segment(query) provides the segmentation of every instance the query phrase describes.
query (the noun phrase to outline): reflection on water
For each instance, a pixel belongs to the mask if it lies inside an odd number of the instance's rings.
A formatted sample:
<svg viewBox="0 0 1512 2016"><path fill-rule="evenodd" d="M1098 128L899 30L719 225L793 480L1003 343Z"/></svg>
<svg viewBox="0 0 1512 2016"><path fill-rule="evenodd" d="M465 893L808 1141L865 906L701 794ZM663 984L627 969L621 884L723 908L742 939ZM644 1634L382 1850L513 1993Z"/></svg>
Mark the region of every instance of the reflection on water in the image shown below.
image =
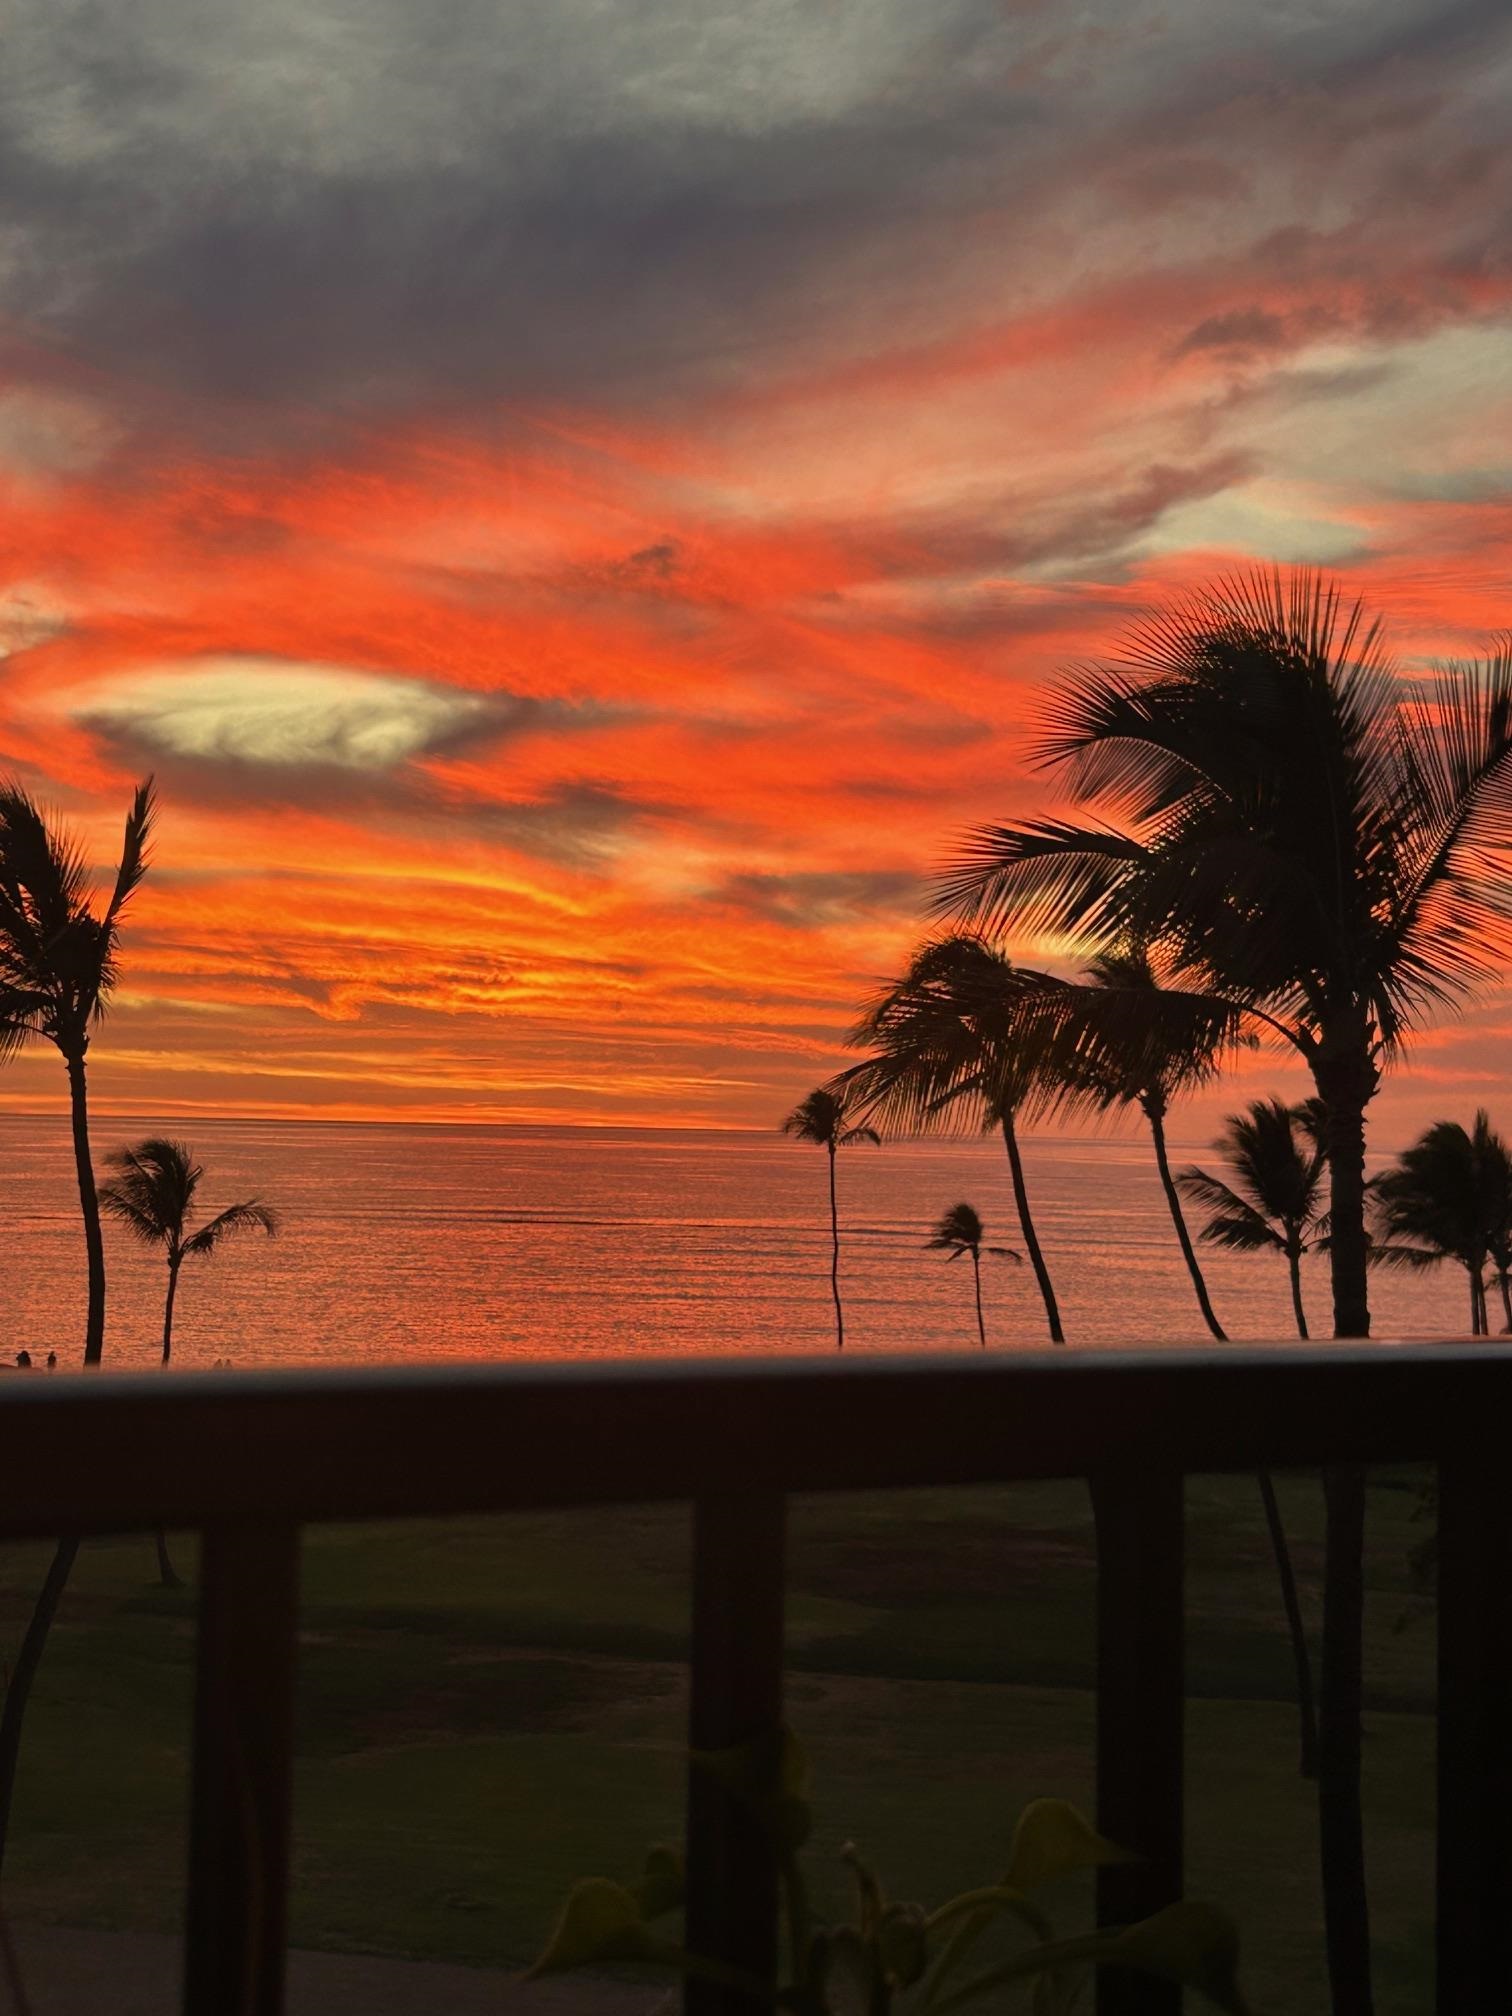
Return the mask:
<svg viewBox="0 0 1512 2016"><path fill-rule="evenodd" d="M773 1134L241 1122L180 1124L102 1119L95 1124L96 1155L153 1131L186 1133L207 1168L206 1209L258 1194L281 1209L286 1233L275 1243L251 1234L185 1274L175 1322L175 1360L193 1367L227 1356L239 1363L716 1351L750 1353L823 1349L832 1343L824 1155ZM848 1349L963 1348L975 1342L968 1267L922 1250L940 1210L964 1198L983 1212L992 1244L1018 1245L1005 1162L992 1142L954 1141L851 1150L840 1163ZM1026 1146L1029 1183L1072 1344L1197 1342L1203 1337L1147 1149L1132 1136L1078 1141L1031 1139ZM13 1259L0 1289L0 1351L77 1358L83 1323L83 1268L66 1119L4 1118L6 1244ZM112 1280L106 1363L140 1366L155 1361L163 1266L107 1225ZM1265 1258L1211 1253L1203 1256L1220 1318L1236 1339L1288 1338L1292 1330L1284 1267ZM1375 1282L1376 1334L1451 1334L1463 1322L1461 1276L1385 1276ZM990 1345L1006 1348L1042 1345L1044 1328L1028 1266L983 1262ZM1310 1262L1307 1290L1315 1331L1328 1332L1325 1267ZM1211 1155L1196 1143L1173 1150L1177 1162Z"/></svg>

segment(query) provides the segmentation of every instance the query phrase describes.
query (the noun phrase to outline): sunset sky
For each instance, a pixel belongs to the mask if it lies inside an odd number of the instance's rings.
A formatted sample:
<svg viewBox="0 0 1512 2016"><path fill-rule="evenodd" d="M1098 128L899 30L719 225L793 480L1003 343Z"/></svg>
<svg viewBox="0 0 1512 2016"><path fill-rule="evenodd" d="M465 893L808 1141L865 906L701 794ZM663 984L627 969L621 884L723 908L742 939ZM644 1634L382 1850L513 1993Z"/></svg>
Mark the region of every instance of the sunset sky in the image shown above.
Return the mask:
<svg viewBox="0 0 1512 2016"><path fill-rule="evenodd" d="M1504 0L1101 0L745 0L255 0L20 0L0 78L0 763L112 850L133 780L155 770L164 796L156 868L131 917L124 988L93 1057L102 1110L769 1125L836 1064L857 1002L916 939L925 880L963 825L1044 802L1022 756L1038 688L1170 590L1244 559L1325 563L1386 612L1403 661L1480 651L1512 618L1512 14ZM1502 1093L1512 999L1426 1040L1382 1108L1382 1136ZM41 1051L6 1066L0 1099L26 1109L62 1097L61 1064Z"/></svg>

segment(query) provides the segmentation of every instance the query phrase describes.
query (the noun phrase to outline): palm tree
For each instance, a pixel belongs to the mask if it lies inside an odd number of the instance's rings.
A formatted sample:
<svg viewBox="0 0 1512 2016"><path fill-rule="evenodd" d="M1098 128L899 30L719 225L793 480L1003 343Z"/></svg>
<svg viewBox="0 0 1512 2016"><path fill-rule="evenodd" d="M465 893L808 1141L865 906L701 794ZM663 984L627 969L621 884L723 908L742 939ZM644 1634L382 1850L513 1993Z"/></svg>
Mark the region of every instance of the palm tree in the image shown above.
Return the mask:
<svg viewBox="0 0 1512 2016"><path fill-rule="evenodd" d="M1203 1242L1233 1251L1278 1253L1287 1261L1297 1335L1305 1341L1309 1336L1301 1283L1301 1259L1322 1241L1324 1156L1322 1137L1327 1120L1317 1100L1290 1108L1278 1097L1254 1101L1244 1113L1229 1116L1215 1145L1225 1157L1233 1182L1226 1182L1191 1164L1181 1170L1176 1179L1180 1191L1210 1212L1199 1236Z"/></svg>
<svg viewBox="0 0 1512 2016"><path fill-rule="evenodd" d="M1118 1026L1108 1027L1099 1011L1103 1000L1082 1000L1086 1027L1075 1041L1075 1054L1065 1080L1065 1102L1107 1108L1137 1105L1149 1126L1157 1170L1178 1244L1204 1324L1215 1341L1229 1341L1215 1313L1193 1246L1170 1165L1164 1124L1174 1098L1211 1082L1235 1033L1227 1017L1209 1025L1194 1044L1189 1018L1168 1024L1153 1019L1133 1046L1121 1042ZM1136 944L1097 954L1088 965L1087 982L1104 1000L1163 991L1147 946Z"/></svg>
<svg viewBox="0 0 1512 2016"><path fill-rule="evenodd" d="M941 1125L969 1116L984 1132L999 1131L1004 1143L1022 1237L1041 1296L1052 1342L1065 1343L1057 1299L1031 1213L1018 1135L1019 1117L1051 1098L1027 1001L1062 985L1044 974L1016 967L1003 952L976 934L957 933L925 943L915 954L904 976L881 991L852 1035L853 1043L872 1046L872 1055L836 1081L861 1106L888 1125L910 1130Z"/></svg>
<svg viewBox="0 0 1512 2016"><path fill-rule="evenodd" d="M781 1125L783 1134L824 1147L828 1153L830 1211L832 1240L831 1286L834 1305L838 1351L844 1349L844 1320L839 1284L839 1235L836 1176L836 1154L841 1147L858 1144L880 1145L880 1137L870 1126L852 1123L848 1117L848 1103L841 1092L822 1087L810 1093Z"/></svg>
<svg viewBox="0 0 1512 2016"><path fill-rule="evenodd" d="M1020 1257L1014 1250L1001 1247L984 1247L984 1227L980 1216L971 1204L963 1202L950 1207L942 1214L933 1234L926 1243L926 1250L946 1251L952 1261L968 1253L972 1261L976 1320L981 1348L986 1348L986 1339L981 1290L980 1260L983 1252L1019 1263Z"/></svg>
<svg viewBox="0 0 1512 2016"><path fill-rule="evenodd" d="M30 795L15 782L0 785L0 1049L39 1037L51 1042L63 1057L68 1079L76 1176L85 1240L88 1285L84 1365L99 1364L103 1351L106 1285L102 1235L89 1141L86 1056L117 979L120 925L130 898L145 873L155 808L150 778L135 792L112 889L101 910L94 906L86 857L77 839L49 822ZM80 1543L71 1536L59 1542L17 1655L0 1716L0 1865L4 1856L26 1707L56 1610L69 1580Z"/></svg>
<svg viewBox="0 0 1512 2016"><path fill-rule="evenodd" d="M1489 1335L1485 1278L1488 1261L1506 1278L1494 1252L1506 1253L1509 1192L1512 1188L1512 1156L1482 1108L1469 1131L1457 1122L1437 1122L1370 1186L1380 1232L1371 1257L1382 1265L1427 1268L1452 1260L1465 1268L1469 1281L1472 1335Z"/></svg>
<svg viewBox="0 0 1512 2016"><path fill-rule="evenodd" d="M1324 1107L1335 1336L1362 1338L1370 1332L1364 1117L1383 1075L1413 1028L1495 976L1510 949L1505 840L1512 803L1512 643L1481 665L1447 665L1433 679L1404 683L1387 658L1380 629L1315 574L1227 579L1139 627L1113 662L1073 674L1054 705L1040 755L1099 816L1090 822L1052 818L979 830L940 891L940 909L961 922L1019 937L1056 934L1104 951L1131 939L1157 947L1211 999L1233 1005L1302 1055ZM1333 1466L1325 1477L1327 1520L1320 1812L1329 1970L1336 2016L1369 2016L1372 2000L1359 1784L1364 1478L1357 1466Z"/></svg>
<svg viewBox="0 0 1512 2016"><path fill-rule="evenodd" d="M188 1228L203 1171L183 1143L154 1137L111 1155L109 1165L117 1173L98 1188L99 1201L104 1210L124 1223L138 1242L163 1251L167 1268L161 1362L165 1368L170 1362L175 1304L180 1270L186 1257L209 1257L226 1236L238 1231L258 1227L271 1236L277 1231L276 1213L256 1200L231 1206L192 1233ZM181 1587L168 1552L165 1533L158 1528L156 1544L160 1581L164 1587Z"/></svg>
<svg viewBox="0 0 1512 2016"><path fill-rule="evenodd" d="M103 1240L89 1144L86 1063L92 1033L100 1021L117 980L120 924L126 905L146 871L154 811L151 779L139 786L126 821L122 853L111 894L100 913L94 907L86 858L79 843L66 830L50 825L35 801L15 783L0 786L0 1017L16 1041L42 1036L60 1050L68 1075L77 1184L85 1235L88 1283L84 1362L97 1365L103 1353L105 1294Z"/></svg>
<svg viewBox="0 0 1512 2016"><path fill-rule="evenodd" d="M209 1258L227 1236L256 1228L273 1237L279 1227L276 1212L256 1199L228 1207L194 1231L190 1230L197 1191L204 1172L184 1143L153 1137L111 1155L107 1165L117 1173L98 1188L99 1201L106 1212L120 1220L140 1243L163 1252L167 1270L161 1361L165 1367L170 1363L175 1302L180 1270L186 1258Z"/></svg>

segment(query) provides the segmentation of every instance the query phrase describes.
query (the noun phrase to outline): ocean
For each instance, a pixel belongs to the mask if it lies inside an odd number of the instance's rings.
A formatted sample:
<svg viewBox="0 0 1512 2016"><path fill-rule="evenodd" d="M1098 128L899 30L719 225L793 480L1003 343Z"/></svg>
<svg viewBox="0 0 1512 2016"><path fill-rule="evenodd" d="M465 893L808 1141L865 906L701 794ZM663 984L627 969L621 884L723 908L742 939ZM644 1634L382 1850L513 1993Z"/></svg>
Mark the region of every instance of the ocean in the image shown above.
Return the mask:
<svg viewBox="0 0 1512 2016"><path fill-rule="evenodd" d="M201 1192L206 1213L256 1195L281 1211L281 1237L242 1234L209 1260L185 1263L176 1312L174 1362L189 1367L310 1363L786 1353L834 1348L824 1152L771 1134L612 1129L96 1119L96 1171L110 1149L157 1131L185 1136L208 1171ZM1019 1247L1005 1158L996 1141L948 1140L843 1150L839 1170L848 1352L943 1351L976 1346L969 1263L924 1250L940 1211L962 1199L977 1206L993 1245ZM1032 1202L1072 1345L1101 1348L1205 1341L1146 1141L1133 1134L1089 1139L1029 1137L1023 1147ZM64 1115L0 1117L7 1264L0 1279L0 1353L76 1364L82 1347L84 1269L67 1120ZM107 1221L107 1366L148 1367L158 1359L164 1266ZM1203 1251L1218 1316L1236 1341L1289 1341L1294 1330L1281 1260ZM1458 1269L1375 1279L1376 1332L1381 1337L1461 1335L1467 1295ZM988 1257L983 1266L989 1349L1027 1349L1047 1341L1030 1267ZM1305 1292L1315 1335L1329 1330L1326 1264L1309 1260ZM1202 1143L1174 1143L1173 1162L1214 1159Z"/></svg>

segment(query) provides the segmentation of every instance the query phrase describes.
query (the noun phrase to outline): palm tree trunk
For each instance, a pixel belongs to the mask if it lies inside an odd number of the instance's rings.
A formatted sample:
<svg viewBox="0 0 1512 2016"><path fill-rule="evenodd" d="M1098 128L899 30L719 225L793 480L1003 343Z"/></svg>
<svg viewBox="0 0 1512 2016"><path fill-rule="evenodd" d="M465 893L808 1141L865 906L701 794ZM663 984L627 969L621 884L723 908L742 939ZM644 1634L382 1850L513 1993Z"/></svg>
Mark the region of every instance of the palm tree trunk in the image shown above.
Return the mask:
<svg viewBox="0 0 1512 2016"><path fill-rule="evenodd" d="M60 1539L32 1613L0 1713L0 1867L4 1860L26 1708L51 1628L78 1553L77 1537ZM85 1236L88 1276L88 1293L84 1362L87 1367L99 1364L103 1353L105 1306L105 1273L102 1231L89 1142L85 1061L87 1039L64 1051L70 1089L71 1120L77 1182Z"/></svg>
<svg viewBox="0 0 1512 2016"><path fill-rule="evenodd" d="M1267 1528L1278 1572L1294 1667L1299 1715L1299 1768L1302 1778L1314 1781L1319 1775L1319 1751L1318 1722L1309 1650L1293 1563L1271 1472L1262 1469L1257 1475Z"/></svg>
<svg viewBox="0 0 1512 2016"><path fill-rule="evenodd" d="M76 1537L59 1541L20 1648L0 1712L0 1869L3 1865L7 1844L23 1727L30 1694L56 1611L66 1588L80 1544Z"/></svg>
<svg viewBox="0 0 1512 2016"><path fill-rule="evenodd" d="M1051 1339L1056 1344L1064 1344L1065 1340L1055 1293L1032 1220L1020 1153L1012 1115L1004 1113L1000 1124L1009 1163L1016 1206L1021 1230L1043 1301Z"/></svg>
<svg viewBox="0 0 1512 2016"><path fill-rule="evenodd" d="M972 1252L974 1279L975 1304L980 1346L985 1349L986 1342L980 1279L980 1258L979 1251L973 1247Z"/></svg>
<svg viewBox="0 0 1512 2016"><path fill-rule="evenodd" d="M1310 1340L1302 1294L1300 1263L1300 1254L1294 1245L1289 1245L1287 1255L1293 1308L1298 1337L1303 1341Z"/></svg>
<svg viewBox="0 0 1512 2016"><path fill-rule="evenodd" d="M88 1277L88 1295L84 1360L86 1366L98 1365L103 1355L106 1283L101 1221L89 1143L85 1055L84 1045L65 1053L70 1088L72 1132L78 1190L85 1237Z"/></svg>
<svg viewBox="0 0 1512 2016"><path fill-rule="evenodd" d="M832 1237L832 1254L831 1283L835 1314L837 1337L837 1350L844 1351L844 1324L839 1282L839 1240L836 1177L836 1147L832 1141L828 1146L829 1168L829 1195Z"/></svg>
<svg viewBox="0 0 1512 2016"><path fill-rule="evenodd" d="M1325 1469L1325 1580L1319 1727L1319 1817L1326 1946L1333 2016L1373 2016L1369 1922L1361 1802L1361 1753L1365 1472L1360 1464L1336 1464ZM1362 1037L1356 1049L1315 1061L1314 1076L1327 1113L1325 1144L1330 1175L1330 1253L1335 1337L1366 1338L1370 1333L1365 1215L1365 1108L1375 1089L1376 1072Z"/></svg>
<svg viewBox="0 0 1512 2016"><path fill-rule="evenodd" d="M1309 1653L1292 1558L1270 1472L1261 1469L1257 1479L1279 1581L1295 1670L1300 1726L1299 1767L1303 1778L1315 1779L1318 1768L1317 1723ZM1216 1341L1229 1342L1214 1313L1170 1170L1161 1109L1153 1101L1145 1107L1154 1144L1157 1164L1177 1238L1207 1327ZM1298 1320L1302 1324L1300 1297L1296 1284Z"/></svg>
<svg viewBox="0 0 1512 2016"><path fill-rule="evenodd" d="M179 1265L171 1259L168 1264L168 1283L166 1295L162 1339L161 1364L165 1367L170 1363L173 1320Z"/></svg>
<svg viewBox="0 0 1512 2016"><path fill-rule="evenodd" d="M1509 1287L1509 1272L1504 1268L1497 1268L1497 1280L1503 1308L1505 1321L1504 1334L1512 1333L1512 1287Z"/></svg>
<svg viewBox="0 0 1512 2016"><path fill-rule="evenodd" d="M1180 1248L1205 1325L1213 1338L1221 1342L1229 1341L1214 1312L1201 1269L1196 1256L1169 1164L1161 1107L1153 1101L1143 1104L1151 1132L1159 1174Z"/></svg>
<svg viewBox="0 0 1512 2016"><path fill-rule="evenodd" d="M1467 1269L1469 1280L1471 1318L1471 1333L1474 1338L1483 1334L1482 1321L1482 1304L1481 1285L1474 1272Z"/></svg>
<svg viewBox="0 0 1512 2016"><path fill-rule="evenodd" d="M165 1368L170 1364L173 1317L179 1268L179 1263L171 1259L168 1263L168 1283L165 1301L161 1364ZM159 1527L155 1534L155 1540L160 1586L171 1589L181 1589L184 1585L171 1560L164 1531Z"/></svg>

